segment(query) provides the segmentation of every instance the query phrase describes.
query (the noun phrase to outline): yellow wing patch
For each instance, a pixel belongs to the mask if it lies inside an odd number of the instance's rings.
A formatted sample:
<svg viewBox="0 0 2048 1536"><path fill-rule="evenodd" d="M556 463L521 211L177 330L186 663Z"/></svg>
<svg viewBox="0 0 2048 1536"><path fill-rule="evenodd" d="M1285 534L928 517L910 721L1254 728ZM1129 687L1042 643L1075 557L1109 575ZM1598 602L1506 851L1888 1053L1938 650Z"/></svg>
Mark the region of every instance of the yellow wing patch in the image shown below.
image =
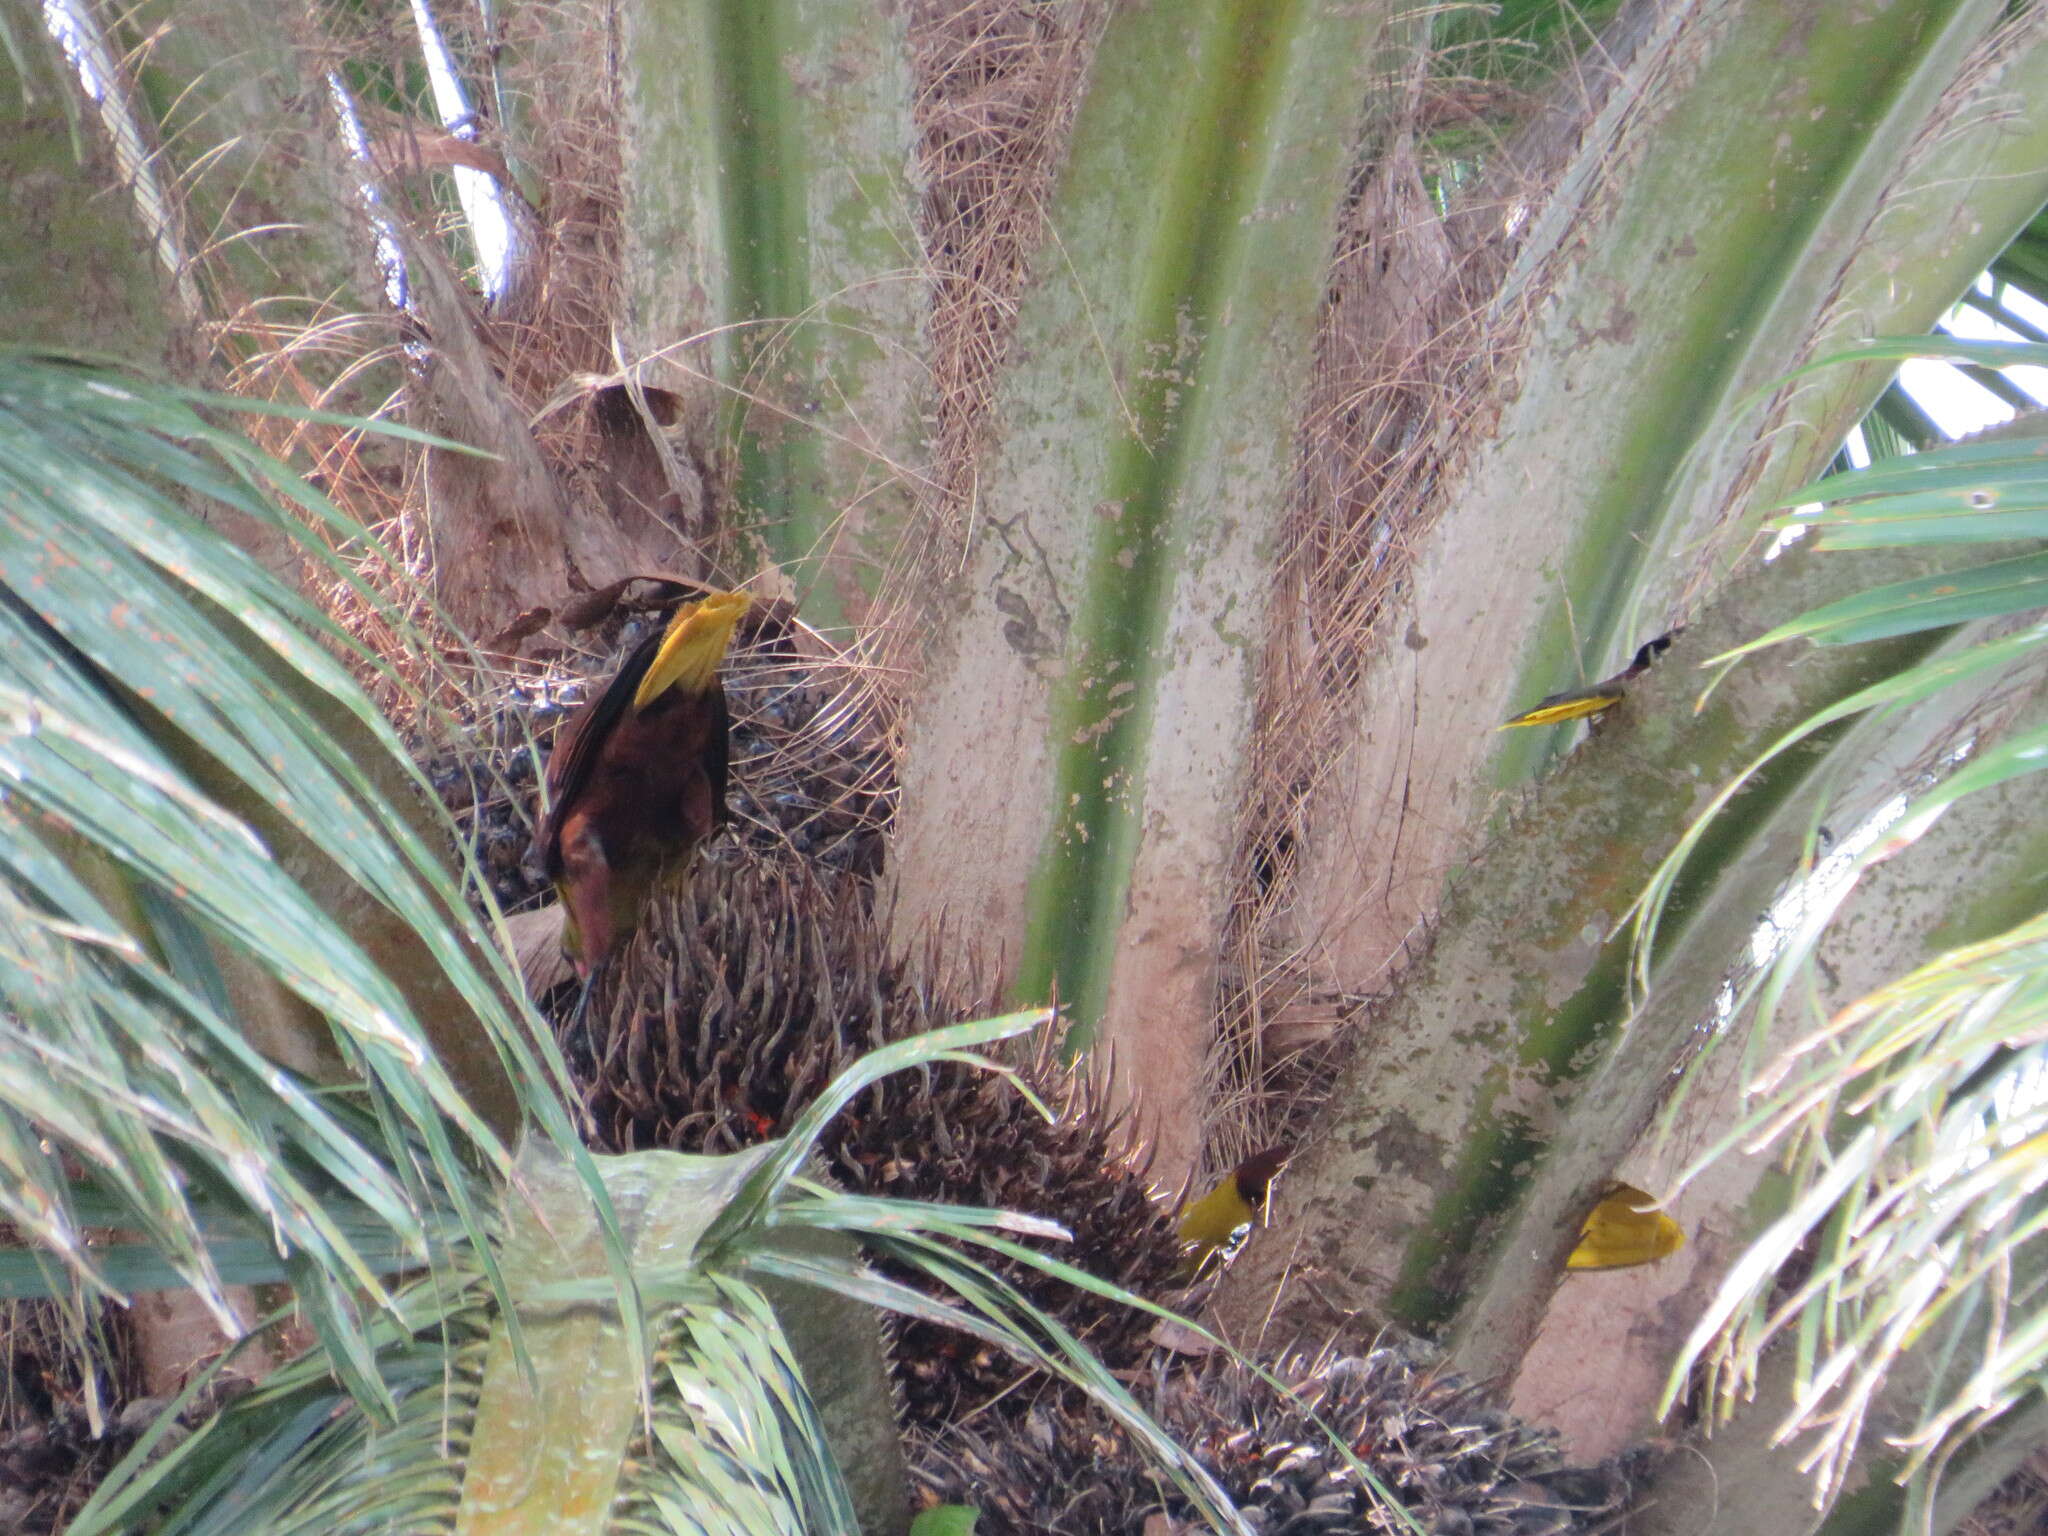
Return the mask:
<svg viewBox="0 0 2048 1536"><path fill-rule="evenodd" d="M679 685L689 692L700 693L708 689L724 657L736 625L751 605L751 595L737 592L715 592L676 611L655 656L634 695L632 707L638 712L670 689Z"/></svg>
<svg viewBox="0 0 2048 1536"><path fill-rule="evenodd" d="M1674 1253L1684 1245L1685 1235L1678 1222L1657 1208L1657 1198L1630 1185L1619 1184L1596 1205L1583 1224L1579 1242L1567 1259L1568 1270L1610 1269L1650 1263Z"/></svg>

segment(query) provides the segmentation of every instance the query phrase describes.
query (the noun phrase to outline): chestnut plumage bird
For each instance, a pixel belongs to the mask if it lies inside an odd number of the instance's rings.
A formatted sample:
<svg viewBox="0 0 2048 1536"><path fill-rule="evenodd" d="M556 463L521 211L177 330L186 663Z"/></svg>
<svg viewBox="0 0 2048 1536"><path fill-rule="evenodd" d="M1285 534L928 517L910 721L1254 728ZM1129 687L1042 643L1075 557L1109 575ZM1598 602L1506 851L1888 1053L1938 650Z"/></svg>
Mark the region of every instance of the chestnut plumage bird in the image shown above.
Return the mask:
<svg viewBox="0 0 2048 1536"><path fill-rule="evenodd" d="M736 625L752 601L743 593L714 592L679 609L663 632L638 645L610 682L567 723L548 763L549 812L539 834L541 863L564 903L563 948L587 984L594 969L623 947L657 878L683 861L725 821L728 771L728 713L719 671Z"/></svg>
<svg viewBox="0 0 2048 1536"><path fill-rule="evenodd" d="M1598 717L1622 700L1630 683L1640 676L1671 646L1676 630L1649 640L1638 649L1627 668L1598 683L1549 695L1531 708L1504 722L1498 729L1525 726L1547 725L1580 718Z"/></svg>

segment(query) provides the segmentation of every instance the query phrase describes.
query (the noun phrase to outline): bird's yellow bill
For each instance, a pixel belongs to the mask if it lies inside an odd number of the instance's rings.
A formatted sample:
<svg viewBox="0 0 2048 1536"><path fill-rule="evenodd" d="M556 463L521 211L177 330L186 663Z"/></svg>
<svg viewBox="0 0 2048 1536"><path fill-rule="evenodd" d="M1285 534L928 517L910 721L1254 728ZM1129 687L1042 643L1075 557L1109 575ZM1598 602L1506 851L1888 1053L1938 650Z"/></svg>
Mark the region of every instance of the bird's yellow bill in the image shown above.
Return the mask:
<svg viewBox="0 0 2048 1536"><path fill-rule="evenodd" d="M1586 1270L1627 1267L1649 1263L1674 1253L1685 1244L1684 1231L1675 1220L1656 1208L1656 1197L1626 1184L1617 1186L1598 1203L1583 1224L1579 1242L1567 1258L1567 1269Z"/></svg>
<svg viewBox="0 0 2048 1536"><path fill-rule="evenodd" d="M635 694L632 708L637 712L677 685L694 694L707 691L720 666L739 620L751 606L751 595L738 592L715 592L676 611L659 648Z"/></svg>
<svg viewBox="0 0 2048 1536"><path fill-rule="evenodd" d="M1547 725L1599 715L1619 702L1624 695L1617 689L1590 688L1551 695L1531 709L1504 722L1498 729Z"/></svg>

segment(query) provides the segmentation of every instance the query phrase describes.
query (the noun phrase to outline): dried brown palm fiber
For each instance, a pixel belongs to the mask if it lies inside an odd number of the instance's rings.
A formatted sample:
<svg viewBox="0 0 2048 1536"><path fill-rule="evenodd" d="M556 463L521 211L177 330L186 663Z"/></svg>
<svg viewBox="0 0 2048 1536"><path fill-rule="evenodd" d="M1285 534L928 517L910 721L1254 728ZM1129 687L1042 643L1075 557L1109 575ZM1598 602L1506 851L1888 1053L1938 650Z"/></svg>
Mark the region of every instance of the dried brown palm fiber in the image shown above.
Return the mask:
<svg viewBox="0 0 2048 1536"><path fill-rule="evenodd" d="M910 965L890 957L863 880L727 846L650 905L635 940L595 998L580 1038L564 1039L601 1147L728 1151L782 1132L835 1074L877 1045L995 1010L972 986L936 983L937 964ZM831 1173L849 1190L888 1196L1013 1208L1062 1221L1075 1239L1054 1249L1062 1259L1144 1294L1159 1295L1177 1286L1181 1249L1171 1223L1151 1197L1122 1122L1097 1102L1088 1075L1059 1065L1055 1042L1041 1039L1016 1063L1057 1115L1050 1124L1001 1076L946 1063L885 1079L834 1120L821 1149ZM1024 1379L1024 1368L961 1334L909 1323L898 1333L896 1359L909 1422L932 1425L957 1419ZM1033 1272L1003 1265L1013 1282L1118 1369L1141 1358L1149 1318Z"/></svg>
<svg viewBox="0 0 2048 1536"><path fill-rule="evenodd" d="M1956 1536L2037 1536L2048 1531L2048 1445L2036 1451L1955 1527Z"/></svg>
<svg viewBox="0 0 2048 1536"><path fill-rule="evenodd" d="M930 357L935 394L932 479L941 490L930 555L957 559L963 541L1000 371L1014 332L1019 295L1046 230L1045 210L1072 119L1077 111L1094 38L1107 7L1092 0L916 0L907 10L916 93L913 107L925 193L919 217L931 294Z"/></svg>
<svg viewBox="0 0 2048 1536"><path fill-rule="evenodd" d="M80 1337L54 1300L19 1300L0 1304L0 1530L29 1536L60 1530L161 1409L162 1401L147 1397L132 1315L108 1302L86 1302L88 1337ZM18 1245L21 1236L13 1226L0 1223L0 1241Z"/></svg>
<svg viewBox="0 0 2048 1536"><path fill-rule="evenodd" d="M1193 1363L1161 1357L1139 1399L1227 1490L1255 1530L1275 1535L1401 1532L1411 1527L1373 1498L1312 1416L1329 1426L1426 1531L1451 1536L1554 1536L1608 1529L1631 1496L1627 1470L1620 1465L1566 1469L1549 1437L1496 1408L1480 1388L1433 1363L1422 1349L1384 1345L1363 1353L1288 1352L1271 1369L1290 1391L1279 1392L1229 1356ZM1056 1531L1066 1536L1140 1536L1156 1516L1180 1522L1193 1516L1188 1503L1126 1432L1099 1415L1061 1412L1042 1404L1015 1426L964 1425L912 1439L912 1483L923 1502L969 1504L981 1511L976 1530L988 1536Z"/></svg>

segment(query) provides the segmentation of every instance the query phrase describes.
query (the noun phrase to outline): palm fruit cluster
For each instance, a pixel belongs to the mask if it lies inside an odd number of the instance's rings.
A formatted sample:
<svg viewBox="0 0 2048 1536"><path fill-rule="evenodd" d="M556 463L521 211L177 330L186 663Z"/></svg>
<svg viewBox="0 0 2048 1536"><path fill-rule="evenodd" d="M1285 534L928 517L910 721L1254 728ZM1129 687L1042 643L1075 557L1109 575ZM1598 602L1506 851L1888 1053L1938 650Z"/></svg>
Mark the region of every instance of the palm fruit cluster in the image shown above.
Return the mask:
<svg viewBox="0 0 2048 1536"><path fill-rule="evenodd" d="M773 608L745 627L724 676L734 715L730 832L709 844L686 877L656 896L580 1018L572 984L545 998L584 1095L593 1144L605 1150L729 1151L782 1133L831 1078L872 1047L994 1010L980 988L947 974L943 935L924 956L891 955L871 892L893 793L886 717L854 669ZM1128 1380L1152 1383L1148 1404L1209 1465L1259 1529L1276 1532L1405 1530L1368 1493L1310 1416L1321 1415L1430 1531L1527 1536L1602 1528L1626 1491L1616 1474L1561 1472L1548 1442L1484 1403L1470 1386L1397 1350L1284 1358L1278 1368L1296 1395L1268 1387L1242 1365L1173 1359L1153 1348L1148 1318L1022 1268L1003 1266L1009 1279ZM856 1192L1016 1209L1057 1219L1075 1235L1057 1256L1146 1297L1174 1299L1185 1282L1181 1243L1117 1120L1045 1037L1015 1067L1059 1113L1050 1124L1002 1077L944 1063L878 1083L833 1121L820 1148L835 1179ZM1120 1430L975 1339L914 1321L896 1330L893 1354L916 1483L924 1500L969 1503L983 1510L981 1531L1141 1531L1151 1516L1189 1513L1148 1457ZM429 765L466 822L508 908L543 894L514 852L525 851L546 741L580 701L673 606L673 593L603 625L603 659L561 669L502 699L473 732L486 760Z"/></svg>
<svg viewBox="0 0 2048 1536"><path fill-rule="evenodd" d="M748 847L788 854L825 869L872 873L880 868L883 832L895 794L886 723L877 693L857 665L840 656L779 604L757 604L742 625L722 673L732 716L730 810L735 832ZM551 894L528 852L539 819L539 787L555 734L641 640L660 628L689 590L679 583L647 581L645 597L621 594L583 633L585 649L562 654L457 714L454 744L423 756L428 780L471 847L500 907L509 912L543 903Z"/></svg>
<svg viewBox="0 0 2048 1536"><path fill-rule="evenodd" d="M27 1536L62 1530L104 1476L163 1409L162 1400L144 1397L127 1314L108 1303L87 1303L92 1346L82 1348L54 1301L32 1300L0 1305L0 1355L5 1359L5 1375L0 1380L0 1531ZM0 1240L20 1241L14 1228L0 1225ZM95 1427L91 1403L97 1399L103 1423Z"/></svg>
<svg viewBox="0 0 2048 1536"><path fill-rule="evenodd" d="M1475 1385L1429 1361L1420 1346L1382 1346L1363 1354L1290 1352L1270 1367L1285 1391L1226 1355L1191 1363L1160 1358L1139 1396L1151 1413L1218 1479L1254 1530L1273 1536L1424 1531L1434 1536L1562 1536L1611 1528L1630 1495L1625 1467L1564 1468L1551 1440L1496 1408ZM1038 1408L1016 1426L955 1427L912 1446L913 1481L924 1504L968 1504L980 1510L976 1531L987 1536L1056 1531L1065 1536L1142 1536L1158 1519L1199 1524L1189 1501L1127 1432L1105 1417ZM1398 1512L1358 1474L1325 1425L1406 1512Z"/></svg>
<svg viewBox="0 0 2048 1536"><path fill-rule="evenodd" d="M727 1151L781 1134L832 1077L877 1045L995 1011L973 988L936 985L937 967L891 958L863 880L728 846L699 861L688 879L650 903L634 940L563 1047L584 1089L597 1143L608 1150ZM1055 1041L1040 1038L1022 1073L1058 1115L1049 1123L1001 1076L948 1063L883 1079L834 1120L820 1148L834 1177L852 1192L1018 1209L1055 1218L1074 1234L1057 1256L1142 1294L1157 1295L1178 1285L1182 1251L1171 1222L1151 1196L1120 1121L1097 1102L1089 1077L1059 1064ZM1019 1381L1025 1368L967 1336L922 1323L903 1325L894 1352L908 1422L936 1426L982 1405ZM1090 1343L1113 1369L1139 1361L1150 1319L1019 1266L1005 1272L1032 1300ZM564 986L551 1001L566 1016L576 989Z"/></svg>

